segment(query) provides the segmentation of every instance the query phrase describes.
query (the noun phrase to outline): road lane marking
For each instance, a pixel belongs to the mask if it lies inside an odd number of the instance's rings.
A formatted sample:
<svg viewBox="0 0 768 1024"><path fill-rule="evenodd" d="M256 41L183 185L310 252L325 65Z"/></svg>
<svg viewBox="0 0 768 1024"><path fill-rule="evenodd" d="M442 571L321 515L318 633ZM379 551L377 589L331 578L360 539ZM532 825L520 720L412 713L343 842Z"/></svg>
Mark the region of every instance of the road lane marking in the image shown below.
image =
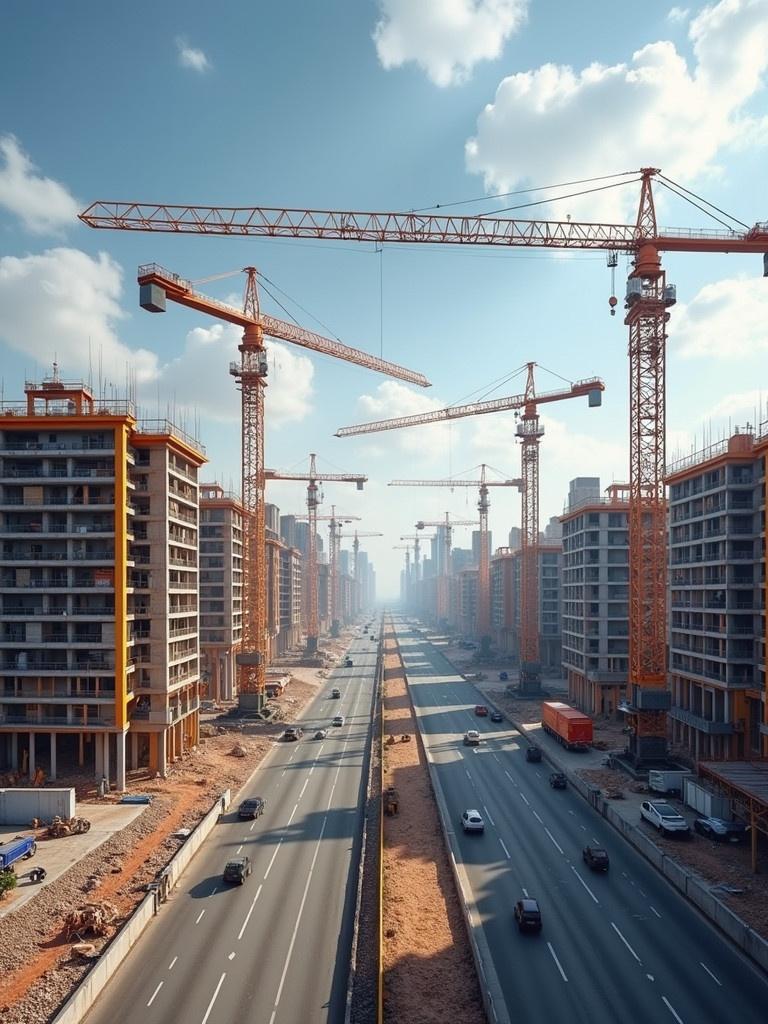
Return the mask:
<svg viewBox="0 0 768 1024"><path fill-rule="evenodd" d="M530 803L525 794L521 792L520 794L519 794L521 798L526 804L526 805L530 806Z"/></svg>
<svg viewBox="0 0 768 1024"><path fill-rule="evenodd" d="M239 855L242 850L243 846L242 844L237 848L236 853L236 855Z"/></svg>
<svg viewBox="0 0 768 1024"><path fill-rule="evenodd" d="M574 811L569 809L568 813L572 815L573 816L575 816L575 812Z"/></svg>
<svg viewBox="0 0 768 1024"><path fill-rule="evenodd" d="M543 824L543 820L535 810L531 811L537 819L541 824Z"/></svg>
<svg viewBox="0 0 768 1024"><path fill-rule="evenodd" d="M175 956L169 965L168 968L169 971L172 970L174 966L178 959L178 956Z"/></svg>
<svg viewBox="0 0 768 1024"><path fill-rule="evenodd" d="M666 997L662 995L662 999L665 1004L678 1023L679 1024L683 1024L682 1020Z"/></svg>
<svg viewBox="0 0 768 1024"><path fill-rule="evenodd" d="M511 859L511 857L509 852L501 837L499 837L499 841L505 853L507 859Z"/></svg>
<svg viewBox="0 0 768 1024"><path fill-rule="evenodd" d="M281 774L281 778L286 774L287 770L287 768L284 768Z"/></svg>
<svg viewBox="0 0 768 1024"><path fill-rule="evenodd" d="M203 916L205 912L205 909L202 909L198 917L195 922L196 926L199 923Z"/></svg>
<svg viewBox="0 0 768 1024"><path fill-rule="evenodd" d="M506 769L504 773L509 780L509 781L513 783L513 785L517 785L516 781L514 779Z"/></svg>
<svg viewBox="0 0 768 1024"><path fill-rule="evenodd" d="M657 910L651 905L649 905L652 912L659 918L661 918L661 916Z"/></svg>
<svg viewBox="0 0 768 1024"><path fill-rule="evenodd" d="M302 797L305 791L309 781L309 777L305 781L299 796L299 802Z"/></svg>
<svg viewBox="0 0 768 1024"><path fill-rule="evenodd" d="M722 984L719 980L707 966L702 962L699 963L704 969L721 988Z"/></svg>
<svg viewBox="0 0 768 1024"><path fill-rule="evenodd" d="M226 973L222 973L216 988L203 1018L201 1024L207 1024L213 1006L226 976Z"/></svg>
<svg viewBox="0 0 768 1024"><path fill-rule="evenodd" d="M592 842L594 845L599 847L600 845L600 843L598 839L596 839L593 835L592 840Z"/></svg>
<svg viewBox="0 0 768 1024"><path fill-rule="evenodd" d="M309 776L311 776L314 771L315 767L314 765L310 768L309 772Z"/></svg>
<svg viewBox="0 0 768 1024"><path fill-rule="evenodd" d="M469 770L465 769L465 773L470 780L472 779L471 772L470 774Z"/></svg>
<svg viewBox="0 0 768 1024"><path fill-rule="evenodd" d="M215 895L218 890L218 887L214 887L210 895L212 896Z"/></svg>
<svg viewBox="0 0 768 1024"><path fill-rule="evenodd" d="M556 954L551 943L547 941L547 945L555 963L564 981L568 983L568 979Z"/></svg>
<svg viewBox="0 0 768 1024"><path fill-rule="evenodd" d="M283 842L282 836L275 849L271 858L267 869L264 876L264 880L266 880L270 872L278 852Z"/></svg>
<svg viewBox="0 0 768 1024"><path fill-rule="evenodd" d="M578 880L586 890L597 905L599 901L592 891L591 889L583 879L575 867L571 864L571 868Z"/></svg>
<svg viewBox="0 0 768 1024"><path fill-rule="evenodd" d="M540 772L537 770L535 770L535 774L540 778L542 777Z"/></svg>
<svg viewBox="0 0 768 1024"><path fill-rule="evenodd" d="M162 980L157 986L149 1000L147 1004L147 1008L151 1006L163 985Z"/></svg>
<svg viewBox="0 0 768 1024"><path fill-rule="evenodd" d="M236 953L234 951L229 954L228 958L230 961L234 959L236 957Z"/></svg>
<svg viewBox="0 0 768 1024"><path fill-rule="evenodd" d="M251 825L249 829L249 831L253 831L254 827L255 829L256 822L254 821Z"/></svg>
<svg viewBox="0 0 768 1024"><path fill-rule="evenodd" d="M490 823L493 827L495 827L495 823L492 818L489 811L488 810L487 806L483 804L483 807L487 817Z"/></svg>
<svg viewBox="0 0 768 1024"><path fill-rule="evenodd" d="M548 836L552 842L561 854L564 855L564 852L549 830L545 826L545 831Z"/></svg>
<svg viewBox="0 0 768 1024"><path fill-rule="evenodd" d="M631 954L636 960L640 965L642 962L627 940L623 935L614 922L611 922L611 925L626 947Z"/></svg>
<svg viewBox="0 0 768 1024"><path fill-rule="evenodd" d="M525 898L529 898L529 896L528 892L526 888L522 888L522 891Z"/></svg>
<svg viewBox="0 0 768 1024"><path fill-rule="evenodd" d="M582 825L580 825L580 828L585 831L587 831L586 826Z"/></svg>
<svg viewBox="0 0 768 1024"><path fill-rule="evenodd" d="M292 822L294 815L295 815L298 808L298 801L294 806L293 810L288 820L286 827L290 826Z"/></svg>

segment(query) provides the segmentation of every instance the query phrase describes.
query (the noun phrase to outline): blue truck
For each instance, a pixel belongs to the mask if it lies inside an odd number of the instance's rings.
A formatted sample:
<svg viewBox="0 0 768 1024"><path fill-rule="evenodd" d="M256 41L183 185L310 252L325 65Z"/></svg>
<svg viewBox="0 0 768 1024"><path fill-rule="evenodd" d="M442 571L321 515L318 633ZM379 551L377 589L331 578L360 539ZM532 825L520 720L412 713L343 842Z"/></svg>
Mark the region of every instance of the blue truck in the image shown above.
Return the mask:
<svg viewBox="0 0 768 1024"><path fill-rule="evenodd" d="M34 836L23 837L19 836L8 842L0 845L0 871L15 870L13 866L17 861L31 858L35 854L37 847L36 840Z"/></svg>

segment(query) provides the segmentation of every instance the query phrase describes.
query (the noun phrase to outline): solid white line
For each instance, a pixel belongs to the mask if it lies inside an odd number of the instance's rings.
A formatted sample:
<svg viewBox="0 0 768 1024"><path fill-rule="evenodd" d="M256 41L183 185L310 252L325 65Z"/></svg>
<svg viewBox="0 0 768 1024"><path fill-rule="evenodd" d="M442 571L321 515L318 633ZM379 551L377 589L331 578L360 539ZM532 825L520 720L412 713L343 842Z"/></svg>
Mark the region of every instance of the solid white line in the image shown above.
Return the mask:
<svg viewBox="0 0 768 1024"><path fill-rule="evenodd" d="M202 918L205 912L205 909L202 909L198 917L195 922L195 924L198 924Z"/></svg>
<svg viewBox="0 0 768 1024"><path fill-rule="evenodd" d="M532 812L539 822L543 824L543 820L535 810L532 811Z"/></svg>
<svg viewBox="0 0 768 1024"><path fill-rule="evenodd" d="M250 918L256 903L264 885L260 885L248 911L243 924L238 935L238 941L241 940Z"/></svg>
<svg viewBox="0 0 768 1024"><path fill-rule="evenodd" d="M545 826L545 831L548 836L560 853L564 855L564 852L549 830Z"/></svg>
<svg viewBox="0 0 768 1024"><path fill-rule="evenodd" d="M521 792L520 795L521 799L526 803L526 805L530 806L530 803L525 794Z"/></svg>
<svg viewBox="0 0 768 1024"><path fill-rule="evenodd" d="M501 838L499 836L499 841L505 853L507 859L511 859L510 854L506 846Z"/></svg>
<svg viewBox="0 0 768 1024"><path fill-rule="evenodd" d="M576 869L572 864L571 868L579 881L589 894L596 904L599 904L599 900L595 896L591 889L583 879Z"/></svg>
<svg viewBox="0 0 768 1024"><path fill-rule="evenodd" d="M551 943L547 941L547 945L558 969L564 981L568 983L568 979L553 948Z"/></svg>
<svg viewBox="0 0 768 1024"><path fill-rule="evenodd" d="M615 931L619 936L622 941L631 954L636 960L640 965L642 962L636 953L618 928L613 921L611 924Z"/></svg>
<svg viewBox="0 0 768 1024"><path fill-rule="evenodd" d="M169 971L172 970L174 966L178 959L178 956L175 956L169 965L168 968Z"/></svg>
<svg viewBox="0 0 768 1024"><path fill-rule="evenodd" d="M652 912L659 918L661 918L661 916L657 910L651 905L649 905Z"/></svg>
<svg viewBox="0 0 768 1024"><path fill-rule="evenodd" d="M240 854L240 851L241 853L243 847L242 844L237 848L236 853L236 854Z"/></svg>
<svg viewBox="0 0 768 1024"><path fill-rule="evenodd" d="M722 983L719 980L707 966L702 962L699 963L704 969L708 973L719 986L722 987Z"/></svg>
<svg viewBox="0 0 768 1024"><path fill-rule="evenodd" d="M267 869L264 876L264 881L268 877L276 857L283 842L282 836L275 849L271 858Z"/></svg>
<svg viewBox="0 0 768 1024"><path fill-rule="evenodd" d="M682 1020L666 997L662 995L662 999L665 1004L678 1023L679 1024L683 1024Z"/></svg>
<svg viewBox="0 0 768 1024"><path fill-rule="evenodd" d="M485 811L487 817L490 823L493 827L495 827L495 823L492 818L489 811L488 810L487 806L483 804L483 807Z"/></svg>
<svg viewBox="0 0 768 1024"><path fill-rule="evenodd" d="M201 1024L207 1024L213 1006L226 976L226 973L222 973L217 986L212 997L205 1014L202 1020Z"/></svg>
<svg viewBox="0 0 768 1024"><path fill-rule="evenodd" d="M154 1001L156 997L163 985L162 980L157 986L147 1004L146 1003L147 1007L150 1007Z"/></svg>

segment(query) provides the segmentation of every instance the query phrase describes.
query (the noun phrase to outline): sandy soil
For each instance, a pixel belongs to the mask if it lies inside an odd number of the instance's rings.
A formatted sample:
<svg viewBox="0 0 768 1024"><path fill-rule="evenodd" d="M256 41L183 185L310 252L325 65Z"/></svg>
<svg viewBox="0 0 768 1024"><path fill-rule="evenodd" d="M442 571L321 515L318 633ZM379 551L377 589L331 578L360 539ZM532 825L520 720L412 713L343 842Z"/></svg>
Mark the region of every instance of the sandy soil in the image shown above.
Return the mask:
<svg viewBox="0 0 768 1024"><path fill-rule="evenodd" d="M384 969L384 1020L393 1024L442 1024L446 1021L479 1024L485 1021L477 980L462 913L448 861L425 760L416 736L416 726L392 629L385 630L384 685L384 786L394 786L399 795L399 814L384 817L383 965ZM386 742L391 735L397 742Z"/></svg>

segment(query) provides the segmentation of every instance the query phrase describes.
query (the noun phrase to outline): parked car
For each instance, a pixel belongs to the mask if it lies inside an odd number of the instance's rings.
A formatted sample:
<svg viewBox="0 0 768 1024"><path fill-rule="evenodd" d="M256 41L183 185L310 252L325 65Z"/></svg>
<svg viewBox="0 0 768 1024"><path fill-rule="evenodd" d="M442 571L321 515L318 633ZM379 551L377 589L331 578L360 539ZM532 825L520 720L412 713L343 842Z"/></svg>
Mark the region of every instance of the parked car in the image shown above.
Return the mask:
<svg viewBox="0 0 768 1024"><path fill-rule="evenodd" d="M287 742L296 741L300 739L303 734L302 728L298 726L289 726L285 728L282 736L283 740Z"/></svg>
<svg viewBox="0 0 768 1024"><path fill-rule="evenodd" d="M474 832L484 832L484 822L482 817L476 809L467 809L462 814L461 819L463 829L465 833Z"/></svg>
<svg viewBox="0 0 768 1024"><path fill-rule="evenodd" d="M652 825L661 833L686 837L690 836L690 828L687 820L668 803L663 801L642 801L641 806L641 816Z"/></svg>
<svg viewBox="0 0 768 1024"><path fill-rule="evenodd" d="M490 713L490 721L496 723L503 721L503 716L501 712L497 710Z"/></svg>
<svg viewBox="0 0 768 1024"><path fill-rule="evenodd" d="M534 763L540 763L542 760L542 754L540 749L537 746L531 745L526 748L526 761Z"/></svg>
<svg viewBox="0 0 768 1024"><path fill-rule="evenodd" d="M609 868L609 857L607 851L600 847L586 846L582 852L583 860L591 870L608 872Z"/></svg>
<svg viewBox="0 0 768 1024"><path fill-rule="evenodd" d="M345 723L345 719L343 715L338 715L333 718L332 723L333 727L342 727Z"/></svg>
<svg viewBox="0 0 768 1024"><path fill-rule="evenodd" d="M728 821L719 818L709 817L696 819L694 823L694 830L698 833L715 841L738 843L746 840L750 826L738 821Z"/></svg>
<svg viewBox="0 0 768 1024"><path fill-rule="evenodd" d="M542 925L542 920L540 908L536 899L526 897L518 900L515 905L514 912L515 918L517 922L519 931L533 931L537 932L541 931Z"/></svg>
<svg viewBox="0 0 768 1024"><path fill-rule="evenodd" d="M469 746L479 746L481 741L480 733L476 730L468 730L464 736L464 745Z"/></svg>
<svg viewBox="0 0 768 1024"><path fill-rule="evenodd" d="M318 740L322 740L326 738L327 734L327 729L318 729L314 734L314 739Z"/></svg>
<svg viewBox="0 0 768 1024"><path fill-rule="evenodd" d="M489 713L487 706L483 705L476 705L474 709L474 714L479 717L487 717Z"/></svg>
<svg viewBox="0 0 768 1024"><path fill-rule="evenodd" d="M551 773L549 777L549 784L554 789L567 789L567 776L562 772L557 771Z"/></svg>
<svg viewBox="0 0 768 1024"><path fill-rule="evenodd" d="M241 802L238 809L238 818L245 820L258 818L264 811L266 802L264 798L258 797L248 798Z"/></svg>
<svg viewBox="0 0 768 1024"><path fill-rule="evenodd" d="M337 688L333 688L331 692L331 698L333 699L337 699L341 698L341 693L340 689Z"/></svg>
<svg viewBox="0 0 768 1024"><path fill-rule="evenodd" d="M223 874L223 878L224 882L240 884L244 884L245 880L251 873L251 865L249 857L240 857L232 859L226 863Z"/></svg>

